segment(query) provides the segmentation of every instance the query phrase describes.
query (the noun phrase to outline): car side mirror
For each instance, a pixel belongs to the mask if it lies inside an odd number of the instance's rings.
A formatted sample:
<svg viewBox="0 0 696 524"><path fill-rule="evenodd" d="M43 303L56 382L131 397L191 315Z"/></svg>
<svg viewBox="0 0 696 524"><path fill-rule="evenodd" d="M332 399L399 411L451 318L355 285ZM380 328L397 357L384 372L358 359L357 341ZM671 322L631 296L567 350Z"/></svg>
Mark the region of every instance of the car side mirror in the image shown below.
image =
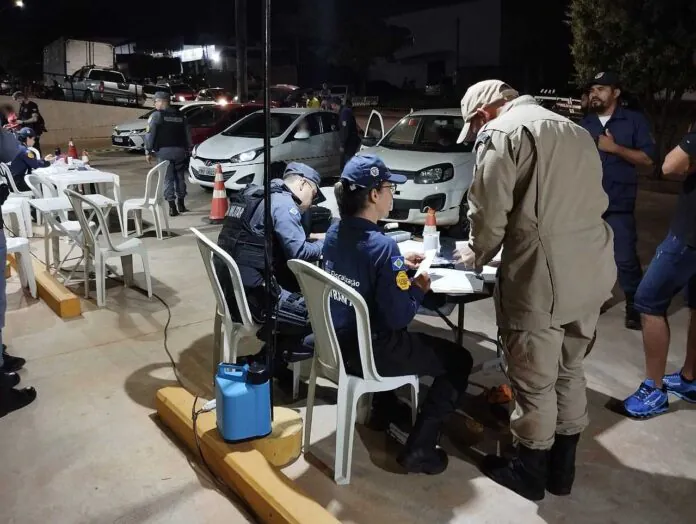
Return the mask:
<svg viewBox="0 0 696 524"><path fill-rule="evenodd" d="M366 136L361 139L363 145L368 147L372 147L376 145L378 141L378 139L374 137L370 136Z"/></svg>
<svg viewBox="0 0 696 524"><path fill-rule="evenodd" d="M305 130L300 130L295 133L294 138L296 140L305 140L310 138L310 134L309 131Z"/></svg>

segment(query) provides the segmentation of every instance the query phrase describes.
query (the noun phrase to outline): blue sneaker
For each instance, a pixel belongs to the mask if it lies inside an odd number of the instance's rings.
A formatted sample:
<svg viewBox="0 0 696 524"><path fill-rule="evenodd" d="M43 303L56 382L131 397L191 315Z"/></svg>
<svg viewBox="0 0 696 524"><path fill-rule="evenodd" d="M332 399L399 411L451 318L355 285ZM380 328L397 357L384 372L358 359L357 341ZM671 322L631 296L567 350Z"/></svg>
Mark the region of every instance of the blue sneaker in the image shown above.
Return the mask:
<svg viewBox="0 0 696 524"><path fill-rule="evenodd" d="M625 400L623 404L627 413L632 416L642 418L646 418L658 415L668 411L669 408L668 397L666 392L655 387L654 381L646 379L640 386L636 392Z"/></svg>
<svg viewBox="0 0 696 524"><path fill-rule="evenodd" d="M672 394L690 403L696 403L696 380L691 381L687 381L682 377L680 372L675 373L664 376L663 381L664 386L667 392Z"/></svg>

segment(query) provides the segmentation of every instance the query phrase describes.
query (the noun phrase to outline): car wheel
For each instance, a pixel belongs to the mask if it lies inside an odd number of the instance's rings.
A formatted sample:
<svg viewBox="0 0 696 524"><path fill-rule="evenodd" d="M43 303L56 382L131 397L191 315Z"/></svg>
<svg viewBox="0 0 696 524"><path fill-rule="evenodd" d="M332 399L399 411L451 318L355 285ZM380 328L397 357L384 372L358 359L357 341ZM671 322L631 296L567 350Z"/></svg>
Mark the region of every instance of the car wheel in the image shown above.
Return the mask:
<svg viewBox="0 0 696 524"><path fill-rule="evenodd" d="M470 224L467 215L469 207L468 205L467 196L465 195L460 205L459 222L448 229L448 234L458 240L465 240L469 238L470 228Z"/></svg>

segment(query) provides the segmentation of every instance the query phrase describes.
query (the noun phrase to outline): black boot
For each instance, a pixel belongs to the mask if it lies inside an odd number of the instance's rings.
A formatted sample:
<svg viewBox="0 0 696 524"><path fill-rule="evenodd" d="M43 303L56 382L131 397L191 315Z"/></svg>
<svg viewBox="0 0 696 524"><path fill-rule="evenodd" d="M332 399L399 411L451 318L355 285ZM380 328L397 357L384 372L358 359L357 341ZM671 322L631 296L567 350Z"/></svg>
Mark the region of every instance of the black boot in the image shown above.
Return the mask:
<svg viewBox="0 0 696 524"><path fill-rule="evenodd" d="M15 372L23 368L26 362L25 359L7 354L6 349L6 345L3 344L2 348L3 354L3 364L0 368L0 372L10 373L11 372Z"/></svg>
<svg viewBox="0 0 696 524"><path fill-rule="evenodd" d="M570 435L562 435L556 434L554 444L549 453L548 462L548 475L546 488L548 492L558 496L570 495L575 476L575 469L576 451L580 436L580 434Z"/></svg>
<svg viewBox="0 0 696 524"><path fill-rule="evenodd" d="M18 385L20 381L20 376L13 372L8 373L6 372L0 372L0 395L3 395L2 391L8 390L13 388Z"/></svg>
<svg viewBox="0 0 696 524"><path fill-rule="evenodd" d="M174 217L179 215L179 212L177 208L176 203L173 199L172 201L169 201L169 215L170 217Z"/></svg>
<svg viewBox="0 0 696 524"><path fill-rule="evenodd" d="M397 462L409 473L424 473L430 475L440 474L446 470L448 463L448 457L442 449L436 447L441 423L437 418L426 418L421 414L418 418L415 425L408 438L405 448L397 458Z"/></svg>
<svg viewBox="0 0 696 524"><path fill-rule="evenodd" d="M625 326L627 329L640 331L642 328L641 318L640 314L634 307L634 297L631 295L626 295L625 322Z"/></svg>
<svg viewBox="0 0 696 524"><path fill-rule="evenodd" d="M23 408L35 400L36 396L36 389L29 387L20 390L14 389L4 390L0 391L0 418L1 418L13 411Z"/></svg>
<svg viewBox="0 0 696 524"><path fill-rule="evenodd" d="M184 198L183 197L177 199L177 206L179 213L189 212L188 211L188 210L185 206L184 202Z"/></svg>
<svg viewBox="0 0 696 524"><path fill-rule="evenodd" d="M547 464L548 450L534 450L519 444L516 457L509 461L494 455L489 455L485 457L481 466L482 472L497 483L532 501L539 501L544 499L547 474Z"/></svg>

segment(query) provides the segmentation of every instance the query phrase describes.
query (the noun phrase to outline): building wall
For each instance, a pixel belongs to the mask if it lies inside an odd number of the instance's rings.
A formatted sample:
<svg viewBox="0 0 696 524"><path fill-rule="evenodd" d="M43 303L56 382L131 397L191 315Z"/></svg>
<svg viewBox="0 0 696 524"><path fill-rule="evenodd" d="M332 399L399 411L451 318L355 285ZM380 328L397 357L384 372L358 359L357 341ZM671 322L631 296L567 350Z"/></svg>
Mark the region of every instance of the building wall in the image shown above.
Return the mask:
<svg viewBox="0 0 696 524"><path fill-rule="evenodd" d="M432 81L437 79L428 78L428 64L440 61L444 63L444 76L452 77L457 68L457 58L460 68L475 67L498 67L500 62L501 20L501 0L474 0L451 6L417 11L389 18L387 22L392 25L408 28L413 36L413 44L398 51L393 62L380 61L371 68L370 80L384 80L400 87L405 77L415 81L416 87L424 87L428 80ZM457 57L457 30L459 30L459 56Z"/></svg>
<svg viewBox="0 0 696 524"><path fill-rule="evenodd" d="M42 136L42 144L66 144L72 138L76 140L83 138L101 138L110 137L114 126L126 122L135 120L150 109L144 108L130 108L106 105L36 99L41 113L44 118L48 132ZM0 96L0 104L9 104L16 107L16 103L9 96Z"/></svg>

